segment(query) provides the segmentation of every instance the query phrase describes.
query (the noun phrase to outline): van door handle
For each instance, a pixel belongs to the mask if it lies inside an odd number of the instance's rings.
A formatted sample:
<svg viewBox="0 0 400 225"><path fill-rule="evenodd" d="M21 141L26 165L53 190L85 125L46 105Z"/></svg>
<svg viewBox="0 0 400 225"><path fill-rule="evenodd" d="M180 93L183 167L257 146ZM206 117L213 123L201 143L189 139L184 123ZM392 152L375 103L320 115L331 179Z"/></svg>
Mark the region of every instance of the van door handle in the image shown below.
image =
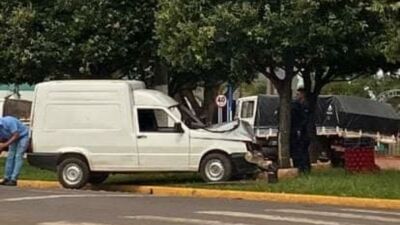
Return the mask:
<svg viewBox="0 0 400 225"><path fill-rule="evenodd" d="M137 138L140 139L144 139L148 137L145 135L138 135Z"/></svg>

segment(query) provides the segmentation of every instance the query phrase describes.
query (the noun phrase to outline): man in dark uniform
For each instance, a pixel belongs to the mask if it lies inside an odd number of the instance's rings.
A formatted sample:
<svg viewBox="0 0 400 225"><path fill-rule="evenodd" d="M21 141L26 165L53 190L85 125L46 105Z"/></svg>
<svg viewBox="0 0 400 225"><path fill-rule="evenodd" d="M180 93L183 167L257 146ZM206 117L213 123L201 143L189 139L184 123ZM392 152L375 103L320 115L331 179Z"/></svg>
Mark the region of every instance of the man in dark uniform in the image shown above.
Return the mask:
<svg viewBox="0 0 400 225"><path fill-rule="evenodd" d="M290 154L293 161L294 167L299 169L299 172L304 173L309 173L311 168L308 149L310 141L309 135L307 131L307 124L309 117L309 111L305 103L305 92L304 88L299 88L297 91L296 99L292 102L291 119L290 147Z"/></svg>

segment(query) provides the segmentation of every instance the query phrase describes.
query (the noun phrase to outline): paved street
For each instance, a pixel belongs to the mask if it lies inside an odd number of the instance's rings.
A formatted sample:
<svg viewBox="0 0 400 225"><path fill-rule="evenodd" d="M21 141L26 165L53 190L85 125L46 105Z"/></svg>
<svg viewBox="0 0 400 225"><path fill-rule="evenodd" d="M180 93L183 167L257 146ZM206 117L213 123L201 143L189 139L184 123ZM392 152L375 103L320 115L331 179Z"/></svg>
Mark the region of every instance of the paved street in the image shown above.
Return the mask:
<svg viewBox="0 0 400 225"><path fill-rule="evenodd" d="M400 224L400 211L374 210L308 205L259 202L236 200L189 198L173 197L162 197L111 192L60 190L39 190L0 186L0 225L124 225L176 225L180 224L211 225L269 225L298 224L321 225L391 225Z"/></svg>

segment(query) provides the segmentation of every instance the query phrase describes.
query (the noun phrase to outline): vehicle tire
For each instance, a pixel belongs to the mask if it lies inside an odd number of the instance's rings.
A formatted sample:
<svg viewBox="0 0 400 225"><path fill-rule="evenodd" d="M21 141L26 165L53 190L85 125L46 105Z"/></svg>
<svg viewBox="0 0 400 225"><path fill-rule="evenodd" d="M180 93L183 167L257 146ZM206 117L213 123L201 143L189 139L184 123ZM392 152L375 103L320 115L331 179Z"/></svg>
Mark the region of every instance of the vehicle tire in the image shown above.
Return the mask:
<svg viewBox="0 0 400 225"><path fill-rule="evenodd" d="M85 186L89 178L89 168L86 162L79 158L75 157L71 157L63 160L57 167L58 180L64 188L73 189L79 189Z"/></svg>
<svg viewBox="0 0 400 225"><path fill-rule="evenodd" d="M98 172L92 172L92 174L91 172L88 180L88 183L96 185L96 184L100 184L104 182L108 177L109 175L108 173Z"/></svg>
<svg viewBox="0 0 400 225"><path fill-rule="evenodd" d="M203 180L207 182L220 182L229 180L232 178L233 170L233 166L231 161L226 155L218 153L211 153L213 154L206 155L202 161L201 160L200 169L200 174Z"/></svg>

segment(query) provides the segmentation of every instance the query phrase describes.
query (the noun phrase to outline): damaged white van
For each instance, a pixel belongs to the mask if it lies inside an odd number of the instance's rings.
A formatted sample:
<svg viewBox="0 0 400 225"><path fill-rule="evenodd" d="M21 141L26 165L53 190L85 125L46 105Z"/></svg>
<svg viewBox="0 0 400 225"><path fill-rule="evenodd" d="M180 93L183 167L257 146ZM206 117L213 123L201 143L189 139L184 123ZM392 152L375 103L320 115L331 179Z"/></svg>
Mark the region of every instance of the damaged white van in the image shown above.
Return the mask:
<svg viewBox="0 0 400 225"><path fill-rule="evenodd" d="M206 182L217 182L231 179L233 175L253 172L257 168L252 164L245 161L244 155L254 148L252 131L248 129L247 124L238 121L230 124L206 128L188 109L180 105L173 99L158 91L145 89L144 83L137 81L100 80L96 81L76 80L74 81L54 81L41 83L36 85L32 107L31 123L32 133L32 152L28 154L28 160L31 165L41 168L57 171L59 182L66 188L81 188L87 183L98 184L106 180L110 173L128 173L146 171L198 171Z"/></svg>

